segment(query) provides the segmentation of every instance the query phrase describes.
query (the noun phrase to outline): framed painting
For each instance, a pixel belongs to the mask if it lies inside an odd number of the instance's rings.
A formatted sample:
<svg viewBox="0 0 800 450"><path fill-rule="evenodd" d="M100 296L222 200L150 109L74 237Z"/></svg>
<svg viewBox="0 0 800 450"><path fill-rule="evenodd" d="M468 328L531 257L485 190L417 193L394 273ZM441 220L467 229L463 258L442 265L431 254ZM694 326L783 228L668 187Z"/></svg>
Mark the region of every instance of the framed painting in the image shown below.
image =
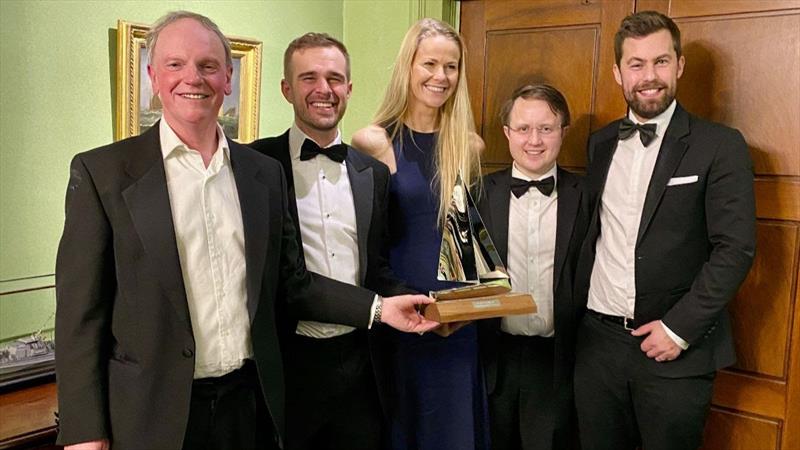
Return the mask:
<svg viewBox="0 0 800 450"><path fill-rule="evenodd" d="M147 25L118 20L117 32L116 99L115 141L137 135L155 123L161 115L161 106L159 98L153 94L147 71L148 56L145 46L145 38L150 27ZM243 142L249 142L258 138L260 86L262 43L252 39L239 37L227 36L230 42L233 61L232 94L226 97L220 110L218 119L227 137Z"/></svg>

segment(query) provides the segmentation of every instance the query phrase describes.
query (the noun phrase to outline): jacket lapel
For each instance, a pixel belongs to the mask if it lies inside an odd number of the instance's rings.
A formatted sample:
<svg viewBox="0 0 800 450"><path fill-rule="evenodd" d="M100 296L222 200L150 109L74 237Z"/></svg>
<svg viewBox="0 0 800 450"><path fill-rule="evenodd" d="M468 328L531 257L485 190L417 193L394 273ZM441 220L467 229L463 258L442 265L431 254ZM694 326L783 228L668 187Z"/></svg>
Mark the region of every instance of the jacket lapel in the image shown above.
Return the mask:
<svg viewBox="0 0 800 450"><path fill-rule="evenodd" d="M490 185L486 186L490 204L490 222L489 231L499 255L504 265L508 266L508 237L510 197L511 168L504 169L501 175L492 178Z"/></svg>
<svg viewBox="0 0 800 450"><path fill-rule="evenodd" d="M374 186L373 169L362 162L357 155L355 150L348 146L348 155L346 161L347 171L353 197L356 222L356 230L359 259L359 282L364 285L367 266L367 241L370 229L374 199Z"/></svg>
<svg viewBox="0 0 800 450"><path fill-rule="evenodd" d="M255 316L259 302L262 279L268 247L269 227L269 187L265 182L259 179L260 168L250 153L252 151L229 139L231 163L238 193L240 204L244 231L247 286L247 306L251 322Z"/></svg>
<svg viewBox="0 0 800 450"><path fill-rule="evenodd" d="M558 292L558 286L566 259L579 205L580 197L580 191L577 185L577 179L559 167L558 169L557 190L557 216L555 250L553 280L554 292Z"/></svg>
<svg viewBox="0 0 800 450"><path fill-rule="evenodd" d="M686 142L681 139L689 133L689 115L677 104L670 123L665 133L648 188L639 227L637 238L637 247L650 223L665 191L670 177L674 174L688 147Z"/></svg>
<svg viewBox="0 0 800 450"><path fill-rule="evenodd" d="M159 138L159 121L138 138L139 142L133 143L139 150L126 167L127 176L132 180L131 184L122 191L122 196L130 214L135 229L141 240L147 255L153 259L153 267L158 267L157 274L159 282L173 306L179 318L191 327L187 301L176 241L169 197Z"/></svg>

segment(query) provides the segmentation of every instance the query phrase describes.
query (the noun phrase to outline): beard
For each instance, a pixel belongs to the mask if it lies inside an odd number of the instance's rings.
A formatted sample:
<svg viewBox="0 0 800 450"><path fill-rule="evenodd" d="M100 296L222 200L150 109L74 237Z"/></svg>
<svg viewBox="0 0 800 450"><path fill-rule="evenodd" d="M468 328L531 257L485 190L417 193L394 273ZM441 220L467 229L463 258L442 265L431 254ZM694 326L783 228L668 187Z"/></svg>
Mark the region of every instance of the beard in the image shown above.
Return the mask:
<svg viewBox="0 0 800 450"><path fill-rule="evenodd" d="M623 90L624 97L630 109L638 116L645 119L652 119L665 111L670 105L675 97L675 89L674 85L670 86L660 82L651 82L653 83L642 84L628 90ZM647 89L664 89L663 94L660 98L644 99L638 98L635 92Z"/></svg>

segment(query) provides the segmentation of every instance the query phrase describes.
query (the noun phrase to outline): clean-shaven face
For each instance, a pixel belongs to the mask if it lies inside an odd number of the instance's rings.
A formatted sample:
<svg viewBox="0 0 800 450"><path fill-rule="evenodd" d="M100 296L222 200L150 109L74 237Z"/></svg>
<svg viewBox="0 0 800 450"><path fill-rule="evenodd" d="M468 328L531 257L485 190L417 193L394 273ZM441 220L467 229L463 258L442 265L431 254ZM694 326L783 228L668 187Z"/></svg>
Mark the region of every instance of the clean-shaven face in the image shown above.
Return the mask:
<svg viewBox="0 0 800 450"><path fill-rule="evenodd" d="M213 126L216 120L225 96L231 93L232 67L227 65L224 47L218 36L193 19L188 18L178 20L166 26L159 35L153 53L153 59L147 67L154 94L158 95L163 107L163 114L169 124L178 129L203 125Z"/></svg>
<svg viewBox="0 0 800 450"><path fill-rule="evenodd" d="M509 125L503 127L509 145L509 149L518 169L532 179L536 179L545 174L554 167L559 154L564 135L566 130L561 127L561 117L553 112L546 101L537 99L527 99L520 97L515 100L509 115Z"/></svg>
<svg viewBox="0 0 800 450"><path fill-rule="evenodd" d="M436 109L442 106L453 93L457 87L459 72L460 51L456 42L442 35L435 35L422 40L419 44L413 60L410 76L411 99L429 108Z"/></svg>
<svg viewBox="0 0 800 450"><path fill-rule="evenodd" d="M347 77L347 63L345 57L338 48L332 46L301 49L293 53L287 73L288 78L281 81L282 92L287 101L293 105L297 125L303 132L312 137L322 134L329 134L335 131L346 110L347 102L352 90L352 84ZM328 143L320 142L322 146Z"/></svg>

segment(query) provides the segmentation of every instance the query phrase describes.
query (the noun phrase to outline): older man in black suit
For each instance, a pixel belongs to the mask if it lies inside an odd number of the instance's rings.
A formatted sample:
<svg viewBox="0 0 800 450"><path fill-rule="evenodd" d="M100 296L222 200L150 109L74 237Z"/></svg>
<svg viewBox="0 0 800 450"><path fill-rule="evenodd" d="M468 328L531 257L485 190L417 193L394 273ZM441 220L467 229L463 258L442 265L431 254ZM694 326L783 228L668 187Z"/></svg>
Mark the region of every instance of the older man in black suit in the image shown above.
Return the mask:
<svg viewBox="0 0 800 450"><path fill-rule="evenodd" d="M575 333L578 314L572 300L573 279L577 255L586 230L585 208L581 208L583 195L580 177L559 167L557 161L563 139L570 123L570 114L566 99L558 90L549 85L535 84L518 87L503 107L501 117L513 162L512 167L486 176L484 180L484 195L478 203L481 215L502 260L506 263L515 290L532 294L538 305L538 313L483 321L479 324L481 357L486 371L489 396L492 445L495 449L549 450L570 448L575 434L572 377Z"/></svg>
<svg viewBox="0 0 800 450"><path fill-rule="evenodd" d="M290 214L285 177L279 163L226 138L216 121L224 96L231 93L231 51L225 37L210 19L187 11L164 16L148 34L150 80L163 105L163 118L144 134L75 156L66 200L66 222L57 257L56 278L57 303L56 330L59 347L56 357L60 419L59 443L75 449L237 449L278 447L284 432L284 380L276 327L276 307L289 300L289 310L301 317L364 328L382 321L406 331L424 331L436 325L422 321L413 306L429 301L423 295L380 299L373 292L306 273Z"/></svg>
<svg viewBox="0 0 800 450"><path fill-rule="evenodd" d="M624 19L615 39L616 64L612 68L629 107L628 115L593 134L589 140L587 186L593 211L588 235L579 262L576 291L588 308L579 329L574 387L583 449L697 449L701 444L704 424L711 398L715 370L734 363L735 355L726 306L747 274L754 256L755 222L752 165L746 143L738 131L690 115L674 100L677 84L684 67L679 30L672 20L657 12L639 12Z"/></svg>

